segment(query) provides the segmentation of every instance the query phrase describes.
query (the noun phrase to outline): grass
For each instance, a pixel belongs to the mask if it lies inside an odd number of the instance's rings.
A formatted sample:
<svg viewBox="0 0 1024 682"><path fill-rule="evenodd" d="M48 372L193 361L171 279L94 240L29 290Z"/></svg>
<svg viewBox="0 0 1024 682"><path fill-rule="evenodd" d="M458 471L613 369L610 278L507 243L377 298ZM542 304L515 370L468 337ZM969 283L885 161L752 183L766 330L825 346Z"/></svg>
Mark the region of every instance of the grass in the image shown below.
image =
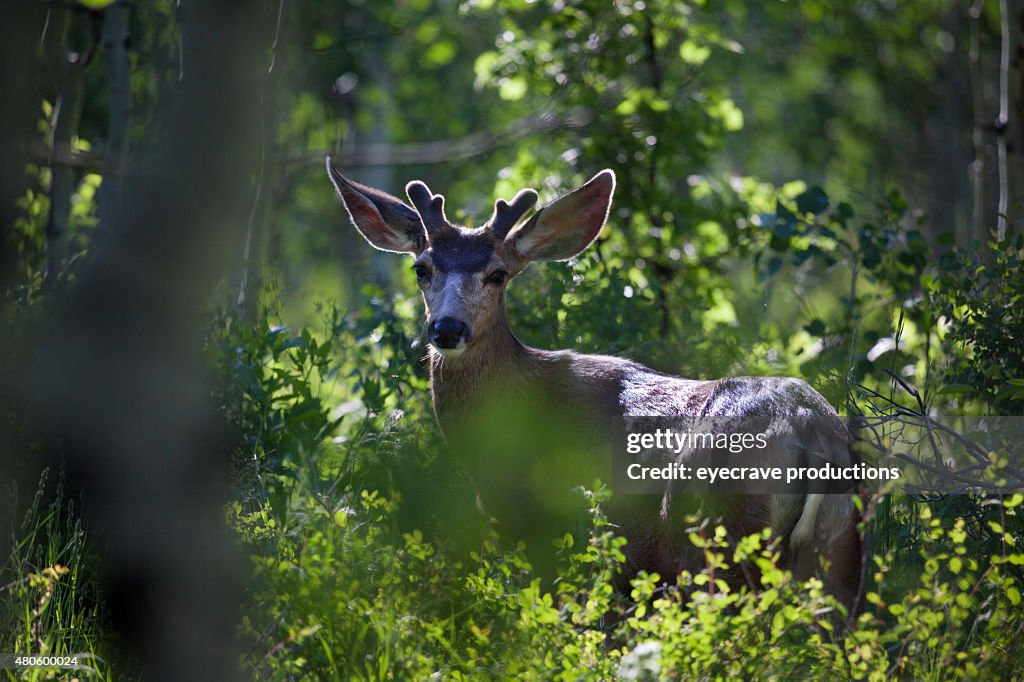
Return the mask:
<svg viewBox="0 0 1024 682"><path fill-rule="evenodd" d="M110 663L114 647L104 615L103 600L94 569L95 557L78 509L65 492L62 473L58 475L55 485L49 486L50 472L44 469L34 494L25 507L15 483L10 484L5 517L11 521L5 530L11 550L0 572L0 652L39 656L76 657L81 667L78 671L44 667L2 671L4 678L11 680L85 679L96 680L119 680L132 679L123 670L116 673Z"/></svg>

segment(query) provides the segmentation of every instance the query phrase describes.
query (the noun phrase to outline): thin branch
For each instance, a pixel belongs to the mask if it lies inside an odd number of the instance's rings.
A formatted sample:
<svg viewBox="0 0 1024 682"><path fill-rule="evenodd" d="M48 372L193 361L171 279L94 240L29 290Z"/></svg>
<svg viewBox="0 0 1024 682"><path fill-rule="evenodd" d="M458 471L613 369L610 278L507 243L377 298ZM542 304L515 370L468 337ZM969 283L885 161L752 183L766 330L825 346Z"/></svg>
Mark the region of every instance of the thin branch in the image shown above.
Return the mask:
<svg viewBox="0 0 1024 682"><path fill-rule="evenodd" d="M502 147L532 136L560 129L582 127L590 123L592 117L589 112L580 110L566 116L550 113L535 114L518 120L498 131L483 130L458 138L443 139L431 142L402 144L371 144L363 146L352 146L342 150L336 157L339 166L354 167L433 164L473 157L496 148ZM319 151L311 155L305 155L291 159L287 162L304 164L322 161L323 154Z"/></svg>
<svg viewBox="0 0 1024 682"><path fill-rule="evenodd" d="M271 59L266 72L267 75L272 74L277 55L277 48L279 40L284 6L284 0L280 0L277 15L274 39L271 46Z"/></svg>
<svg viewBox="0 0 1024 682"><path fill-rule="evenodd" d="M243 320L251 320L256 311L264 274L267 233L269 229L271 207L276 194L274 190L278 175L277 134L279 120L278 109L278 80L282 72L274 69L279 60L285 58L285 48L282 44L282 38L287 33L291 7L286 7L286 0L279 0L270 48L270 53L265 70L259 79L258 104L259 163L255 191L252 201L241 259L236 302Z"/></svg>
<svg viewBox="0 0 1024 682"><path fill-rule="evenodd" d="M875 416L861 415L857 417L857 433L870 432L871 438L858 435L857 441L866 445L882 455L897 458L946 482L955 482L954 491L1016 492L1024 487L1024 471L1008 464L997 467L991 460L987 451L976 443L924 413L923 403L918 392L897 377L897 382L918 400L920 412L874 390L862 385L857 386L863 394L882 401L888 406L882 409L872 403ZM942 442L938 435L949 437L958 444L974 459L974 463L957 469L942 466ZM934 454L937 464L932 465L906 453L893 451L885 442L897 442L917 448L927 442ZM932 481L929 488L924 485L904 483L907 492L929 493L941 490L950 492L936 481ZM989 471L1005 476L1011 483L1001 484L983 480L975 474ZM913 440L905 432L908 427L923 430L921 437Z"/></svg>
<svg viewBox="0 0 1024 682"><path fill-rule="evenodd" d="M570 115L536 114L523 118L498 131L483 130L461 137L421 143L352 145L333 155L339 166L351 168L399 165L430 165L473 157L536 135L560 130L585 127L593 120L589 112L578 111ZM55 163L91 170L100 170L103 166L103 156L97 153L73 150L69 148L54 148L52 156ZM327 149L290 155L283 155L279 160L289 171L321 164ZM31 155L44 162L50 158L49 150L36 145L31 150Z"/></svg>
<svg viewBox="0 0 1024 682"><path fill-rule="evenodd" d="M236 304L240 309L246 305L248 294L250 261L255 221L262 195L267 154L266 115L263 96L261 94L261 102L259 118L260 136L260 159L256 186L249 216L242 256L242 268Z"/></svg>

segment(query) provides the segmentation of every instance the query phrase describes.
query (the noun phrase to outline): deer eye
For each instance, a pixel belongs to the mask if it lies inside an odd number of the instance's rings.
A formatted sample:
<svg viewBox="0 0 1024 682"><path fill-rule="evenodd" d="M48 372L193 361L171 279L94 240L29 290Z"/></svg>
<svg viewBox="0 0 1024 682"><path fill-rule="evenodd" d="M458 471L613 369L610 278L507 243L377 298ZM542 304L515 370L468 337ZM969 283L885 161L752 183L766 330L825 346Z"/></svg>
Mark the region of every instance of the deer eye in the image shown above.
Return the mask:
<svg viewBox="0 0 1024 682"><path fill-rule="evenodd" d="M485 284L491 284L499 286L505 283L509 277L509 273L503 270L496 270L485 277Z"/></svg>
<svg viewBox="0 0 1024 682"><path fill-rule="evenodd" d="M414 264L413 269L416 275L418 281L422 283L428 281L431 276L431 272L430 268L423 264Z"/></svg>

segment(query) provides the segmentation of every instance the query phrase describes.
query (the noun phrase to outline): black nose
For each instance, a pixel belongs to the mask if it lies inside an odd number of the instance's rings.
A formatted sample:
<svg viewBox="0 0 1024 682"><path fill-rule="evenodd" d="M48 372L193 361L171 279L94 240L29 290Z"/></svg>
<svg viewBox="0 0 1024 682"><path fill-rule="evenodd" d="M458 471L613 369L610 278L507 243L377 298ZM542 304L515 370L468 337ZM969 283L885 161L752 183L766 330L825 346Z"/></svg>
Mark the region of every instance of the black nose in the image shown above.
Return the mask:
<svg viewBox="0 0 1024 682"><path fill-rule="evenodd" d="M431 343L437 347L443 349L453 349L457 347L460 341L469 341L469 330L466 324L462 321L452 317L444 317L433 321L430 325Z"/></svg>

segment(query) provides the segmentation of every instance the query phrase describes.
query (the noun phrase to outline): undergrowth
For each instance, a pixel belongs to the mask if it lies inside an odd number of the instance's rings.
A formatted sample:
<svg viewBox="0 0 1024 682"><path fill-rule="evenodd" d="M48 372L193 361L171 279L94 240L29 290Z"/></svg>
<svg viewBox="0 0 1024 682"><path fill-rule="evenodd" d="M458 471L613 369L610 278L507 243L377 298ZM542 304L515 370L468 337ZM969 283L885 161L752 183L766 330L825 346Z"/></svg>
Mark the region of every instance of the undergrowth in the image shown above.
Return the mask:
<svg viewBox="0 0 1024 682"><path fill-rule="evenodd" d="M558 542L561 571L553 586L536 577L520 548L510 547L482 523L469 487L459 482L458 467L447 461L426 404L405 393L421 387L414 370L391 374L391 362L348 369L356 390L343 398L346 412L339 416L317 392L326 390L315 377L333 372L332 352L304 332L292 335L267 323L265 333L245 339L262 344L235 355L236 418L257 412L262 423L284 423L297 412L311 429L333 423L338 435L316 442L304 440L302 428L283 428L272 455L287 464L273 473L287 482L267 483L229 505L228 518L246 548L256 581L238 632L247 645L242 665L254 679L728 679L901 679L1016 678L1023 674L1021 595L1024 555L1019 546L1021 494L1001 499L956 496L927 503L895 494L872 502L867 535L889 523L907 531L897 548L878 543L871 558L863 612L851 618L816 579L801 584L779 566L778 540L766 532L734 541L714 526L694 530L690 539L706 556L703 570L673 579L644 573L633 581L630 594L616 594L612 578L623 560L622 541L601 513L607 490L580 490L590 509L590 531L581 543L569 533ZM717 577L738 561L755 568L753 589L735 590ZM346 349L360 342L351 329L332 329ZM389 399L401 394L401 409Z"/></svg>

